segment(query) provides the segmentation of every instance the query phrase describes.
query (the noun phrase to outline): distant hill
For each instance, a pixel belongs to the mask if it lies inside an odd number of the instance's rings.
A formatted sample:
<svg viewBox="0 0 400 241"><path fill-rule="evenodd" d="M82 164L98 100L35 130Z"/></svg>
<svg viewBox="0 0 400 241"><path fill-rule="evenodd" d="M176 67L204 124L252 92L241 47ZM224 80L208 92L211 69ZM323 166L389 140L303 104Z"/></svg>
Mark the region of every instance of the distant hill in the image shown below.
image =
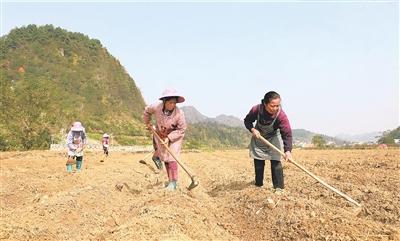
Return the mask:
<svg viewBox="0 0 400 241"><path fill-rule="evenodd" d="M293 129L292 132L293 138L293 142L298 144L303 143L310 144L313 136L317 134L312 132L304 129Z"/></svg>
<svg viewBox="0 0 400 241"><path fill-rule="evenodd" d="M200 113L197 109L192 106L183 106L179 108L183 111L184 111L186 122L191 124L194 123L204 122L208 120L209 118Z"/></svg>
<svg viewBox="0 0 400 241"><path fill-rule="evenodd" d="M47 148L51 140L61 128L68 129L71 123L76 120L80 120L90 133L111 132L115 135L144 135L141 119L142 111L145 105L143 98L134 81L128 74L118 60L111 55L99 40L91 39L84 34L71 32L48 25L38 27L34 24L14 29L8 34L2 37L0 42L1 100L0 126L2 130L0 134L0 149L26 149Z"/></svg>
<svg viewBox="0 0 400 241"><path fill-rule="evenodd" d="M321 135L321 134L316 133L303 129L294 129L292 130L293 138L293 142L296 146L297 145L301 146L305 144L309 144L312 142L312 138L316 135ZM335 143L335 145L342 145L346 143L346 141L333 137L325 135L322 134L323 137L326 142L329 143Z"/></svg>
<svg viewBox="0 0 400 241"><path fill-rule="evenodd" d="M200 148L203 149L209 149L224 148L228 147L232 148L246 148L250 141L251 134L244 128L236 127L232 127L214 122L201 122L197 123L193 123L188 125L188 127L185 138L185 148L194 149Z"/></svg>
<svg viewBox="0 0 400 241"><path fill-rule="evenodd" d="M382 132L368 132L370 133L359 134L355 135L341 134L334 137L345 141L354 142L377 142L378 139L381 135L382 137Z"/></svg>
<svg viewBox="0 0 400 241"><path fill-rule="evenodd" d="M8 150L47 149L51 142L58 142L69 129L72 122L78 120L82 122L91 137L98 140L104 132L112 133L115 140L121 144L150 144L150 139L142 123L142 115L145 104L142 96L134 81L128 74L118 60L111 55L101 44L99 40L91 39L82 33L75 33L48 25L43 26L29 25L28 26L14 29L8 34L1 37L0 53L1 59L0 66L1 75L0 124L0 150ZM248 144L249 133L242 127L237 127L240 121L231 116L221 115L214 119L208 118L201 114L194 108L184 108L189 124L187 134L185 138L185 148L208 148L243 147ZM208 121L207 125L202 123Z"/></svg>
<svg viewBox="0 0 400 241"><path fill-rule="evenodd" d="M395 129L391 130L390 130L383 132L382 136L379 138L378 143L390 144L400 144L399 142L400 138L400 126ZM397 143L396 142L397 139Z"/></svg>
<svg viewBox="0 0 400 241"><path fill-rule="evenodd" d="M193 148L213 148L236 147L244 148L248 145L251 135L243 126L242 122L238 118L231 116L221 115L216 118L210 118L202 114L193 106L184 106L179 108L184 111L186 120L188 124L188 129L185 138L185 147L190 149ZM238 120L241 124L237 124Z"/></svg>
<svg viewBox="0 0 400 241"><path fill-rule="evenodd" d="M224 125L232 127L244 127L243 120L231 115L225 115L223 114L219 115L215 118L211 118L204 115L199 112L195 107L191 106L184 106L179 108L185 112L186 121L191 124L195 123L206 122L213 122Z"/></svg>
<svg viewBox="0 0 400 241"><path fill-rule="evenodd" d="M195 107L191 106L185 106L180 109L184 110L186 119L188 123L192 124L196 124L204 128L208 125L207 124L215 123L213 126L216 131L218 126L224 126L235 127L239 130L245 130L245 133L249 134L247 130L244 126L243 120L240 119L234 116L220 115L215 118L210 118L200 113ZM308 144L310 144L313 136L320 134L309 131L302 129L292 129L293 137L293 144L301 146ZM332 142L338 145L342 145L346 142L343 140L325 135L322 135L326 142Z"/></svg>
<svg viewBox="0 0 400 241"><path fill-rule="evenodd" d="M118 60L111 55L99 40L92 39L83 34L71 32L51 25L40 26L28 25L29 26L14 29L0 38L0 150L14 150L47 149L51 142L57 142L70 127L72 122L78 120L82 122L91 137L98 140L103 132L111 133L119 144L149 144L150 140L142 122L142 115L145 104L141 93L134 81L125 70ZM247 147L251 134L244 128L243 120L233 116L223 115L212 118L203 115L193 107L187 106L182 108L189 124L187 134L185 138L185 148L204 148ZM295 141L304 142L310 142L314 133L303 130L293 130ZM327 141L335 139L326 136Z"/></svg>
<svg viewBox="0 0 400 241"><path fill-rule="evenodd" d="M244 121L234 116L230 115L225 115L221 114L223 115L218 115L215 119L216 122L222 124L224 124L228 126L235 127L243 127L244 125Z"/></svg>

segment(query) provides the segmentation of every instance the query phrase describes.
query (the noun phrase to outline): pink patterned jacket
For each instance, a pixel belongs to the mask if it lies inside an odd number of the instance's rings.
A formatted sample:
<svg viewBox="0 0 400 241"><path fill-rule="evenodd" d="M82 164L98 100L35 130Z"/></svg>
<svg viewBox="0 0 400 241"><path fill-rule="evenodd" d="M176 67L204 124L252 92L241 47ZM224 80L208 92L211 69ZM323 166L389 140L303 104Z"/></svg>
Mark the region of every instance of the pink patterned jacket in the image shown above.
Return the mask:
<svg viewBox="0 0 400 241"><path fill-rule="evenodd" d="M156 129L162 139L168 137L169 141L170 139L169 147L179 159L181 147L185 133L186 127L186 123L184 113L176 106L171 115L164 114L163 109L163 102L157 102L150 105L145 108L143 116L144 122L147 125L151 120L151 116L154 115L156 122ZM163 144L162 145L156 137L155 139L157 147L157 153L162 161L167 162L172 162L176 160L170 155L166 149Z"/></svg>

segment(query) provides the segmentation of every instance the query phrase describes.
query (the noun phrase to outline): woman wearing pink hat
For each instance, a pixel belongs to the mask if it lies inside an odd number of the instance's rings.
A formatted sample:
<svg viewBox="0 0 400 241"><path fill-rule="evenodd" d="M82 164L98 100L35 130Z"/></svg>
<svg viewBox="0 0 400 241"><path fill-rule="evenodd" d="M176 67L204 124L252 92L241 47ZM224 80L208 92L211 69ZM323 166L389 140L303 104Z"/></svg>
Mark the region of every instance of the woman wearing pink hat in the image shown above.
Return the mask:
<svg viewBox="0 0 400 241"><path fill-rule="evenodd" d="M74 122L67 136L68 154L68 159L66 164L67 168L67 172L71 173L73 169L72 165L76 163L76 169L80 172L83 160L83 150L86 143L86 136L85 129L82 125L81 122Z"/></svg>
<svg viewBox="0 0 400 241"><path fill-rule="evenodd" d="M106 158L107 156L108 158L109 150L109 146L110 142L109 138L110 136L106 133L104 134L103 134L101 142L103 148L103 152Z"/></svg>
<svg viewBox="0 0 400 241"><path fill-rule="evenodd" d="M178 93L175 89L166 89L159 99L163 102L157 102L146 107L144 111L144 122L149 130L153 128L151 122L151 116L154 115L156 122L156 131L163 140L162 144L156 137L155 142L157 148L158 156L165 164L169 182L166 188L169 190L175 190L177 185L178 175L178 166L176 160L172 157L164 146L164 144L168 145L171 150L178 156L179 156L186 128L186 123L183 111L180 110L175 104L185 102L185 98Z"/></svg>

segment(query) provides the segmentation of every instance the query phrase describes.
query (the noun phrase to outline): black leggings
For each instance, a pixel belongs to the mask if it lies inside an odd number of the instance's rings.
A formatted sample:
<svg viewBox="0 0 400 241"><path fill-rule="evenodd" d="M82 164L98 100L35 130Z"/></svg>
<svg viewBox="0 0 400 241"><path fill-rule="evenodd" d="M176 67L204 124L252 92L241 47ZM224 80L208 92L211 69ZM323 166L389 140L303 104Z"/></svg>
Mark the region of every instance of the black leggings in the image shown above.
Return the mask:
<svg viewBox="0 0 400 241"><path fill-rule="evenodd" d="M275 188L279 188L284 189L284 183L283 170L282 165L280 161L272 160L271 161L271 171L273 187ZM254 159L255 173L255 185L260 187L263 186L264 172L265 160L262 160Z"/></svg>

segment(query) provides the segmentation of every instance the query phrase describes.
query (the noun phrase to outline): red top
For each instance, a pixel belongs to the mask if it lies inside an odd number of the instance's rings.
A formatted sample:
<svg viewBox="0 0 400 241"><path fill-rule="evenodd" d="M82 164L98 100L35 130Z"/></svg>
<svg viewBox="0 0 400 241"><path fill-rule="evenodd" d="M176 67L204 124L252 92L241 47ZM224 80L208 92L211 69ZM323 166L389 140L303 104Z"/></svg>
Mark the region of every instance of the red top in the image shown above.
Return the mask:
<svg viewBox="0 0 400 241"><path fill-rule="evenodd" d="M280 131L284 146L284 151L292 151L292 132L290 124L285 112L281 109L279 114L273 126L275 130L279 129ZM270 125L274 119L276 117L267 112L263 106L259 106L263 104L259 104L254 106L246 116L244 120L245 127L250 131L254 127L253 124L257 119L260 110L261 110L260 117L260 124L265 125Z"/></svg>

